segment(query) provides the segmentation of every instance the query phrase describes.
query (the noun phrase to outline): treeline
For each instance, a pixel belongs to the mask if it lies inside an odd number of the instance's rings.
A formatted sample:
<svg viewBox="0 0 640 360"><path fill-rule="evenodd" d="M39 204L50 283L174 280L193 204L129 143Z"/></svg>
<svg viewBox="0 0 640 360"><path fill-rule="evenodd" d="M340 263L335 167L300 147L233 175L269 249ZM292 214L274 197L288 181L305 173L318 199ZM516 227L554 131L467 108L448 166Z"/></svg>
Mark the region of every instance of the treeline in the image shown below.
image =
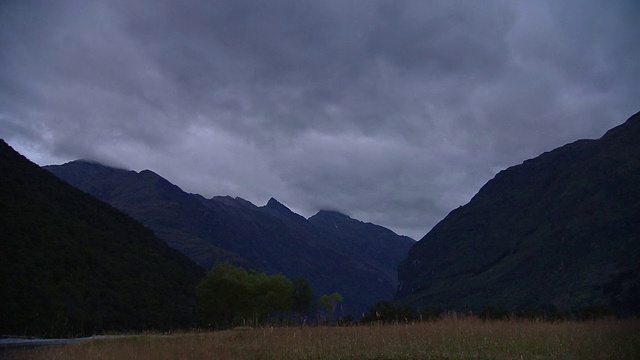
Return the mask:
<svg viewBox="0 0 640 360"><path fill-rule="evenodd" d="M529 319L543 321L572 320L585 320L613 316L611 312L604 308L592 307L576 309L564 312L552 307L533 309L509 310L498 307L486 307L479 311L451 311L440 309L426 309L420 310L409 307L402 307L388 301L380 301L371 307L369 313L358 319L349 314L345 316L338 310L343 298L339 293L320 296L316 302L314 292L304 276L291 281L283 275L271 275L226 264L219 264L196 286L196 294L200 319L202 326L221 329L237 326L293 325L303 326L307 324L348 326L360 324L364 325L373 323L388 324L407 323L437 320L449 315L477 317L486 320Z"/></svg>
<svg viewBox="0 0 640 360"><path fill-rule="evenodd" d="M338 293L322 296L315 303L315 293L306 279L302 276L292 281L282 275L270 275L252 270L248 270L228 264L222 263L216 265L196 287L196 295L200 317L205 326L219 328L226 328L240 325L245 326L259 326L267 324L290 324L297 322L301 325L306 324L308 316L315 312L319 322L332 322L338 304L343 301L343 297Z"/></svg>
<svg viewBox="0 0 640 360"><path fill-rule="evenodd" d="M524 319L542 321L560 321L564 320L579 321L590 320L609 317L614 317L615 313L606 308L593 306L576 308L574 309L563 311L551 306L542 307L534 309L521 309L509 310L502 307L496 307L488 306L478 311L449 311L442 309L424 309L420 311L414 308L408 307L401 307L391 302L385 301L381 301L371 307L369 315L364 316L360 322L361 324L376 323L406 323L437 320L447 315L455 314L459 316L473 316L478 317L483 320L497 320Z"/></svg>

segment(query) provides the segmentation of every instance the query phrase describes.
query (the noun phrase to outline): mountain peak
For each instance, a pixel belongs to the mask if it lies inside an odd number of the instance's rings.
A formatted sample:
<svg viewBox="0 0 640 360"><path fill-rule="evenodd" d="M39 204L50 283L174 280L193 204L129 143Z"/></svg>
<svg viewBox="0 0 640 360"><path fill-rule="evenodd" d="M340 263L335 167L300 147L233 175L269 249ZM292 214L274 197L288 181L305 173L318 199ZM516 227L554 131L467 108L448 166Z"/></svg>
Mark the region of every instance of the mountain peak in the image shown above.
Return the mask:
<svg viewBox="0 0 640 360"><path fill-rule="evenodd" d="M273 209L284 210L290 211L291 210L277 200L275 198L271 197L265 206L265 207Z"/></svg>
<svg viewBox="0 0 640 360"><path fill-rule="evenodd" d="M275 198L271 197L266 205L262 209L274 216L286 219L295 221L301 223L306 223L307 221L305 218L289 209L288 207L281 203L277 200Z"/></svg>
<svg viewBox="0 0 640 360"><path fill-rule="evenodd" d="M290 213L292 213L291 209L290 209L280 202L274 198L270 198L266 205L264 207L268 209L275 210L279 212Z"/></svg>

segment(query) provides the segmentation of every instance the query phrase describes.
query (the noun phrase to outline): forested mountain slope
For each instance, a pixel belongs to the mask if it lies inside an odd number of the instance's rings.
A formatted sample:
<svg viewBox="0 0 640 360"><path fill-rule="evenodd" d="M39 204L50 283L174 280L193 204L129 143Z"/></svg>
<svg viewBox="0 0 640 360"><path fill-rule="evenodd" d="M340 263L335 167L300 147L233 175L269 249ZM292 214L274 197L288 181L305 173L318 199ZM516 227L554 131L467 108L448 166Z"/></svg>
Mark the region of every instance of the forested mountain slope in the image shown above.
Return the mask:
<svg viewBox="0 0 640 360"><path fill-rule="evenodd" d="M509 310L546 308L566 311L586 307L601 307L620 314L640 313L640 115L636 114L621 125L609 131L601 139L576 141L501 172L485 185L469 203L453 211L414 246L399 268L399 303L406 306L477 310L487 306Z"/></svg>
<svg viewBox="0 0 640 360"><path fill-rule="evenodd" d="M0 284L0 334L51 336L86 335L108 331L159 330L192 326L196 323L194 285L204 276L204 270L154 236L152 232L127 215L60 180L16 152L4 142L0 141Z"/></svg>

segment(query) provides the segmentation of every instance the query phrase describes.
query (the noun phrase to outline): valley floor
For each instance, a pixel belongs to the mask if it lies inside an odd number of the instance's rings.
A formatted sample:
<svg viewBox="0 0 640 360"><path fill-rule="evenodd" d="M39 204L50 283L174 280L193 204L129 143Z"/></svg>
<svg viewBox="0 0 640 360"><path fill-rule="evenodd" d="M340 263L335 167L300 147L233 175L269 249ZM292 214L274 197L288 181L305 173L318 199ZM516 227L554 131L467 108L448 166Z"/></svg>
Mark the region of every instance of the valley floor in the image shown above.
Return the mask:
<svg viewBox="0 0 640 360"><path fill-rule="evenodd" d="M605 358L622 359L640 359L640 319L615 320L611 319L580 322L540 322L524 320L483 321L474 317L461 317L449 316L437 321L412 324L379 325L344 327L266 328L237 328L233 330L209 332L177 333L166 335L149 334L112 338L102 338L68 345L26 349L7 349L0 353L0 357L12 359L241 359L490 359L601 359Z"/></svg>

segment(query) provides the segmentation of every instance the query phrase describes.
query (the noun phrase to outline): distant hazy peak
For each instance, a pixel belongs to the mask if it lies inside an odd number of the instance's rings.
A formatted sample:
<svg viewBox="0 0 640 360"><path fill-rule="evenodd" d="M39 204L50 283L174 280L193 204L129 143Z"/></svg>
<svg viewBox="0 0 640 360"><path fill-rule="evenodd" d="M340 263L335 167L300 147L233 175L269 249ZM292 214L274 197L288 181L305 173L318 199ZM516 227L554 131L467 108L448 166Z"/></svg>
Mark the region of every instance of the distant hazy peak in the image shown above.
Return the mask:
<svg viewBox="0 0 640 360"><path fill-rule="evenodd" d="M108 165L101 162L95 160L85 159L77 159L64 164L62 165L75 165L88 166L92 166L96 168L110 169L124 171L132 171L129 169L127 169L123 167ZM62 166L60 165L48 165L51 166Z"/></svg>
<svg viewBox="0 0 640 360"><path fill-rule="evenodd" d="M340 224L351 223L363 223L360 221L352 218L344 214L337 211L331 210L320 210L319 212L312 216L307 219L316 226L322 226L335 228L339 228Z"/></svg>
<svg viewBox="0 0 640 360"><path fill-rule="evenodd" d="M166 181L168 181L165 179L160 175L151 170L146 169L140 171L139 174L146 177L155 178L160 178Z"/></svg>
<svg viewBox="0 0 640 360"><path fill-rule="evenodd" d="M320 210L319 212L314 215L314 216L327 217L333 217L340 218L351 219L351 217L338 211L334 210Z"/></svg>
<svg viewBox="0 0 640 360"><path fill-rule="evenodd" d="M224 196L214 196L211 200L217 201L226 205L234 207L252 209L257 209L258 207L254 204L240 197L236 197L234 198L228 195Z"/></svg>

